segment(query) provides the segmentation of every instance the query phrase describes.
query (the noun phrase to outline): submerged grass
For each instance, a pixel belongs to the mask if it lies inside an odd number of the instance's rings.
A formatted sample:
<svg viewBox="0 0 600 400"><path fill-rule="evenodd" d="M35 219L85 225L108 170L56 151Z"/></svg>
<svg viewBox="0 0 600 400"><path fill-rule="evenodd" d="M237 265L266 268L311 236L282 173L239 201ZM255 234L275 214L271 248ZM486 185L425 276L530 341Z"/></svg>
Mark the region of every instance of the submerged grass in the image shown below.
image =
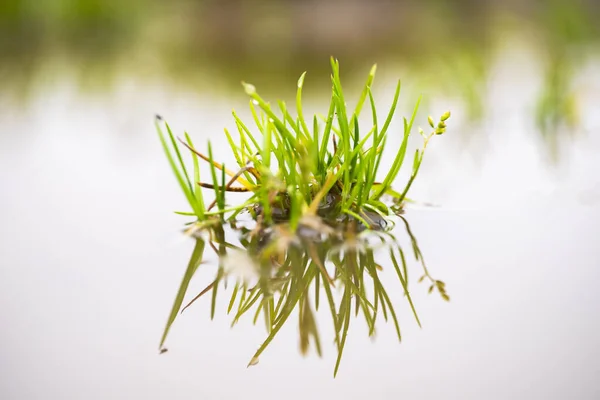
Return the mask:
<svg viewBox="0 0 600 400"><path fill-rule="evenodd" d="M349 109L342 89L338 61L331 58L332 99L326 116L316 115L308 122L303 114L302 95L305 73L298 80L294 118L283 101L272 106L261 97L253 85L242 83L250 99L250 109L258 134L254 134L234 111L233 115L238 132L238 141L225 129L225 135L237 164L234 171L215 161L209 141L208 156L198 151L187 134L184 139L176 138L169 126L158 116L156 125L166 156L192 211L179 213L196 218L184 231L197 241L160 341L161 352L170 329L178 314L202 296L211 292L211 319L215 313L217 293L221 284L232 278L235 282L226 313L234 312L233 325L245 314L253 312L254 323L263 315L268 336L251 358L249 365L254 365L293 312L298 309L301 353L306 354L311 340L320 356L322 351L314 313L324 304L329 310L333 323L338 354L333 375L338 372L352 315L362 314L373 336L378 315L392 319L400 341L401 333L397 314L380 276L383 267L376 261L377 250L386 248L404 294L420 327L420 322L408 288L408 270L405 252L391 231L397 220L402 221L411 242L412 252L423 268L422 280L430 280L430 292L436 289L445 300L449 300L443 282L432 278L427 269L417 242L403 213L407 194L417 175L430 139L445 132L449 112L442 115L437 123L429 116L430 134L419 129L424 145L414 153L410 178L401 191L391 187L405 161L409 138L419 106L418 101L409 120L404 117L402 142L396 153L391 167L383 174L380 167L389 127L396 110L401 87L398 81L391 107L382 121L378 118L371 88L377 66L371 69L356 106ZM207 242L219 259L216 278L183 308L188 285L202 261ZM370 109L371 128L365 133L359 130L359 118L363 109ZM227 204L227 192L247 192L247 200L236 205ZM254 275L253 282L232 271L232 265L244 264ZM200 173L200 160L209 163L211 183L204 181ZM193 170L188 170L179 146L184 146L192 159ZM214 200L207 205L203 188L213 190Z"/></svg>

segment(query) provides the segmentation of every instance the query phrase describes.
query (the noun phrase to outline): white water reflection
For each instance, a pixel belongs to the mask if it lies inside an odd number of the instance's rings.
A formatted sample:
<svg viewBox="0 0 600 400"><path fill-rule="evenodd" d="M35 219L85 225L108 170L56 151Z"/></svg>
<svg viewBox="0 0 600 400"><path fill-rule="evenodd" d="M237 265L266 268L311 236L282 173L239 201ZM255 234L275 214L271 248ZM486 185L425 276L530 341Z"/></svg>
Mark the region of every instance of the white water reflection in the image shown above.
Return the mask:
<svg viewBox="0 0 600 400"><path fill-rule="evenodd" d="M530 89L526 73L509 89L499 83L492 95L496 111L477 130L461 124L460 110L438 102L433 106L454 110L448 133L433 143L412 197L441 204L441 209L414 208L407 214L433 274L446 282L453 301L448 304L426 293L426 287L414 284L412 291L425 328L419 330L404 305L400 317L405 341L398 346L392 325L380 325L377 340L371 344L360 321L351 331L338 378L333 381L334 347L325 345L325 360L298 355L295 321L291 320L254 368L245 369L250 356L265 337L263 326L243 322L232 330L223 311L210 322L207 302L200 302L175 323L168 341L169 352L159 357L157 344L192 245L179 237L182 219L169 211L184 208L184 201L163 157L152 123L156 111L168 117L177 133L187 128L198 143L211 138L219 158L225 158L222 126L232 126L229 100L212 101L190 93L170 94L167 88L124 83L114 97L80 97L67 84L42 94L19 114L3 112L0 130L0 316L3 322L0 397L8 399L207 398L212 399L269 398L301 399L323 395L348 398L453 398L468 399L595 398L600 396L600 338L600 296L595 288L600 278L600 177L598 116L586 120L591 132L566 143L560 165L549 168L540 143L524 116ZM203 266L191 290L200 290L214 271ZM455 129L471 129L482 134L467 146ZM319 323L324 345L332 334L326 314L321 314Z"/></svg>

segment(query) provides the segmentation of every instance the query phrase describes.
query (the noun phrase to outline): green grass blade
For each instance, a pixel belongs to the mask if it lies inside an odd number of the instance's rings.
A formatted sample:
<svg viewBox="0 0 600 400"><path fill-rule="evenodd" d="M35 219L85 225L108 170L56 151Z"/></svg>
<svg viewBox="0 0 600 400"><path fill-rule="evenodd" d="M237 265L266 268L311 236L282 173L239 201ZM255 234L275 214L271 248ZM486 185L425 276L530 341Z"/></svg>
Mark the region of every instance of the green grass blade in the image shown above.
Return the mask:
<svg viewBox="0 0 600 400"><path fill-rule="evenodd" d="M410 132L412 129L412 127L418 111L420 104L422 100L422 96L419 96L419 97L415 106L409 123L407 127L404 128Z"/></svg>
<svg viewBox="0 0 600 400"><path fill-rule="evenodd" d="M192 190L190 190L190 185L186 184L186 182L176 163L163 132L159 124L158 119L155 124L163 150L179 185L194 212L200 220L201 213L197 206L194 195Z"/></svg>
<svg viewBox="0 0 600 400"><path fill-rule="evenodd" d="M372 83L374 79L377 67L377 64L374 64L371 69L369 73L368 77L363 90L356 106L354 113L357 119L362 109L363 105L370 90Z"/></svg>
<svg viewBox="0 0 600 400"><path fill-rule="evenodd" d="M296 140L294 137L285 125L285 123L276 116L271 109L271 107L260 97L256 91L255 87L251 84L243 83L246 93L257 102L260 108L270 117L277 128L285 139L287 141L294 147L296 146Z"/></svg>
<svg viewBox="0 0 600 400"><path fill-rule="evenodd" d="M192 193L194 190L194 186L191 182L184 162L183 161L179 148L176 142L175 137L171 130L169 125L165 121L165 126L167 130L172 146L175 152L180 165L189 188Z"/></svg>
<svg viewBox="0 0 600 400"><path fill-rule="evenodd" d="M396 109L401 89L401 81L399 80L397 84L392 104L389 111L388 115L382 128L380 133L380 137L383 137L386 133L389 126L391 122Z"/></svg>
<svg viewBox="0 0 600 400"><path fill-rule="evenodd" d="M298 87L296 99L296 103L298 116L304 134L306 138L310 138L310 133L308 127L306 123L303 115L302 104L302 92L304 81L306 75L305 71L301 76L298 81L297 87Z"/></svg>
<svg viewBox="0 0 600 400"><path fill-rule="evenodd" d="M336 107L335 98L335 94L332 92L332 96L329 109L325 123L326 124L324 130L321 145L319 159L324 160L326 155L334 119Z"/></svg>
<svg viewBox="0 0 600 400"><path fill-rule="evenodd" d="M195 152L191 152L193 158L194 178L194 195L197 205L198 205L197 209L199 213L198 217L202 220L204 219L205 206L203 197L202 188L198 184L200 181L200 172L198 156ZM185 133L186 140L190 147L194 148L193 143L189 135Z"/></svg>
<svg viewBox="0 0 600 400"><path fill-rule="evenodd" d="M254 137L251 132L247 127L241 120L237 115L235 111L231 111L239 131L242 135L242 132L248 136L252 142L254 146L255 150L250 152L252 153L260 151L260 146L257 141ZM252 107L252 102L251 105Z"/></svg>

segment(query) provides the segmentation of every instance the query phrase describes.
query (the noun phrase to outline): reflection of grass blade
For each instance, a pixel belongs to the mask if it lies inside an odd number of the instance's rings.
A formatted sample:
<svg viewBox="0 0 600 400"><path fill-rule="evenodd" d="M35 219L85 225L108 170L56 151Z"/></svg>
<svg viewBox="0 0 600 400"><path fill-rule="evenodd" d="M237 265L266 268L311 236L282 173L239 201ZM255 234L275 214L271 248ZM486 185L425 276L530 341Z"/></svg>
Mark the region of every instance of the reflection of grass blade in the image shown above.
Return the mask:
<svg viewBox="0 0 600 400"><path fill-rule="evenodd" d="M386 304L381 288L380 289L378 285L379 290L378 291L379 296L381 299L381 305L384 318L384 319L387 323L388 319L387 308Z"/></svg>
<svg viewBox="0 0 600 400"><path fill-rule="evenodd" d="M284 285L281 291L277 304L273 313L273 319L272 326L275 322L275 318L280 312L281 308L284 303L288 289L289 285L289 281L284 284Z"/></svg>
<svg viewBox="0 0 600 400"><path fill-rule="evenodd" d="M351 313L350 306L351 308L350 296L351 298L350 290L347 286L344 291L344 299L341 306L341 311L343 310L344 319L344 323L341 334L341 339L335 366L334 371L334 377L336 376L338 371L342 356L346 340L349 327Z"/></svg>
<svg viewBox="0 0 600 400"><path fill-rule="evenodd" d="M223 271L221 267L217 274L217 276L215 280L215 284L212 291L211 302L211 307L210 316L211 320L214 319L215 310L216 306L216 300L218 289L219 284L221 279L223 275Z"/></svg>
<svg viewBox="0 0 600 400"><path fill-rule="evenodd" d="M406 230L410 237L413 250L416 260L420 262L424 271L425 275L431 278L424 259L415 236L414 235L406 218L400 216L401 220L404 222Z"/></svg>
<svg viewBox="0 0 600 400"><path fill-rule="evenodd" d="M256 309L253 319L253 325L255 325L258 319L259 315L262 310L264 305L264 301L261 301Z"/></svg>
<svg viewBox="0 0 600 400"><path fill-rule="evenodd" d="M295 307L295 306L300 299L303 292L305 292L314 276L315 272L315 268L309 268L299 284L302 286L296 291L293 299L290 299L284 307L280 315L277 319L276 325L272 328L271 332L265 341L261 345L251 359L251 361L258 358L270 343L286 321Z"/></svg>
<svg viewBox="0 0 600 400"><path fill-rule="evenodd" d="M248 291L245 286L242 286L242 291L238 305L238 312L235 314L239 313L242 308L242 307L245 302ZM237 322L237 318L234 318L231 325L232 327Z"/></svg>
<svg viewBox="0 0 600 400"><path fill-rule="evenodd" d="M319 357L321 357L322 353L319 335L316 323L313 312L310 306L309 296L306 296L306 306L307 314L306 314L309 319L310 330L314 341L316 350Z"/></svg>
<svg viewBox="0 0 600 400"><path fill-rule="evenodd" d="M359 306L361 308L366 321L370 332L374 331L374 317L371 316L371 310L363 303L357 301L356 306L356 315L358 315L359 310ZM358 264L359 266L359 270L356 277L357 282L356 282L361 292L362 297L367 298L366 287L364 283L364 272L366 267L364 262L362 262ZM376 313L375 305L373 305L373 312ZM364 261L364 257L360 257L360 261Z"/></svg>
<svg viewBox="0 0 600 400"><path fill-rule="evenodd" d="M349 288L354 294L360 298L360 300L370 307L372 310L374 307L363 294L362 292L352 280L351 276L348 275L348 271L346 269L341 263L337 262L336 265L337 268L340 273L340 276L344 283L344 286ZM351 258L345 257L347 263L351 262ZM354 260L354 264L356 264L356 260Z"/></svg>
<svg viewBox="0 0 600 400"><path fill-rule="evenodd" d="M240 285L239 282L236 282L228 307L227 312L227 314L230 314L231 311L235 302L236 298L239 288Z"/></svg>
<svg viewBox="0 0 600 400"><path fill-rule="evenodd" d="M374 308L371 328L369 332L369 336L373 335L375 331L375 327L379 308L379 291L377 287L376 283L373 279L374 300Z"/></svg>
<svg viewBox="0 0 600 400"><path fill-rule="evenodd" d="M373 250L368 248L365 255L361 255L360 259L361 265L364 265L364 269L366 269L369 275L372 279L373 285L373 295L374 299L373 303L374 307L373 311L373 315L370 322L369 328L369 336L373 335L375 331L375 327L378 311L379 310L380 296L379 289L376 278L377 278L377 268L374 261ZM368 313L368 309L365 308L363 312ZM367 317L367 321L369 324L369 320Z"/></svg>
<svg viewBox="0 0 600 400"><path fill-rule="evenodd" d="M319 307L320 295L320 279L321 275L319 274L318 273L315 277L315 285L314 283L315 291L315 311L318 311Z"/></svg>
<svg viewBox="0 0 600 400"><path fill-rule="evenodd" d="M307 246L308 246L308 250L309 254L310 255L313 262L318 266L321 271L323 276L327 279L328 283L335 288L335 284L333 280L329 275L326 270L325 267L318 254L315 246L313 243L309 242Z"/></svg>
<svg viewBox="0 0 600 400"><path fill-rule="evenodd" d="M397 335L400 342L401 340L401 333L400 328L394 308L392 303L387 292L381 284L381 281L378 280L382 301L382 307L384 303L386 303L395 326L397 333Z"/></svg>
<svg viewBox="0 0 600 400"><path fill-rule="evenodd" d="M245 312L247 312L258 299L259 298L261 293L259 287L257 286L255 287L254 287L250 293L250 296L243 305L240 305L240 307L233 321L232 325L234 325Z"/></svg>
<svg viewBox="0 0 600 400"><path fill-rule="evenodd" d="M192 255L190 259L182 281L169 316L165 329L160 342L159 348L162 348L168 334L170 328L175 319L182 304L190 281L201 262L203 253L204 252L205 242L201 239L197 239Z"/></svg>
<svg viewBox="0 0 600 400"><path fill-rule="evenodd" d="M420 328L421 324L415 308L411 297L408 288L407 283L400 270L398 263L392 249L390 251L390 255L395 269L403 287L405 295L406 295L414 316ZM401 254L403 263L405 264L405 260L403 254Z"/></svg>
<svg viewBox="0 0 600 400"><path fill-rule="evenodd" d="M323 283L324 281L323 287L324 287L328 302L330 308L331 316L333 321L335 334L335 340L339 350L340 342L338 326L338 315L336 311L335 304L332 291L330 286L326 284L326 279L327 278L323 277ZM323 274L323 272L320 273Z"/></svg>
<svg viewBox="0 0 600 400"><path fill-rule="evenodd" d="M275 318L274 309L275 311L274 300L272 296L268 299L268 307L269 308L265 307L265 321L267 332L269 332L269 334L274 323Z"/></svg>
<svg viewBox="0 0 600 400"><path fill-rule="evenodd" d="M181 314L201 297L214 287L216 280L212 282L196 296L185 306L181 309Z"/></svg>

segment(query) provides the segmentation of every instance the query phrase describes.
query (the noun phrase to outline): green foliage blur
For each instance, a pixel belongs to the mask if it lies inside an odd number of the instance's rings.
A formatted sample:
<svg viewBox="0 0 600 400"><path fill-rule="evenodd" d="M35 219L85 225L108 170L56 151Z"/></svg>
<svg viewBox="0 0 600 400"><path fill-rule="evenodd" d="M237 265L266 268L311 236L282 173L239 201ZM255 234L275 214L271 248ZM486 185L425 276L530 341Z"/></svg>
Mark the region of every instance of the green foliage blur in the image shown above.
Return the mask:
<svg viewBox="0 0 600 400"><path fill-rule="evenodd" d="M211 1L175 0L168 2L153 0L4 0L0 5L0 74L4 90L25 97L42 84L65 78L75 79L80 87L109 91L119 76L125 76L143 80L158 80L182 87L218 91L237 88L242 79L251 80L270 94L283 85L291 85L302 71L311 70L313 79L328 79L327 59L333 55L343 63L350 79L376 62L404 68L420 91L434 90L443 94L464 99L470 116L476 119L484 115L485 84L495 51L510 36L521 42L532 42L543 61L544 89L540 92L535 117L539 127L548 132L558 125L576 123L576 102L571 83L579 68L594 52L600 37L600 2L589 0L564 0L505 2L462 0L396 1L370 0L328 1L267 0L248 2L239 0Z"/></svg>

